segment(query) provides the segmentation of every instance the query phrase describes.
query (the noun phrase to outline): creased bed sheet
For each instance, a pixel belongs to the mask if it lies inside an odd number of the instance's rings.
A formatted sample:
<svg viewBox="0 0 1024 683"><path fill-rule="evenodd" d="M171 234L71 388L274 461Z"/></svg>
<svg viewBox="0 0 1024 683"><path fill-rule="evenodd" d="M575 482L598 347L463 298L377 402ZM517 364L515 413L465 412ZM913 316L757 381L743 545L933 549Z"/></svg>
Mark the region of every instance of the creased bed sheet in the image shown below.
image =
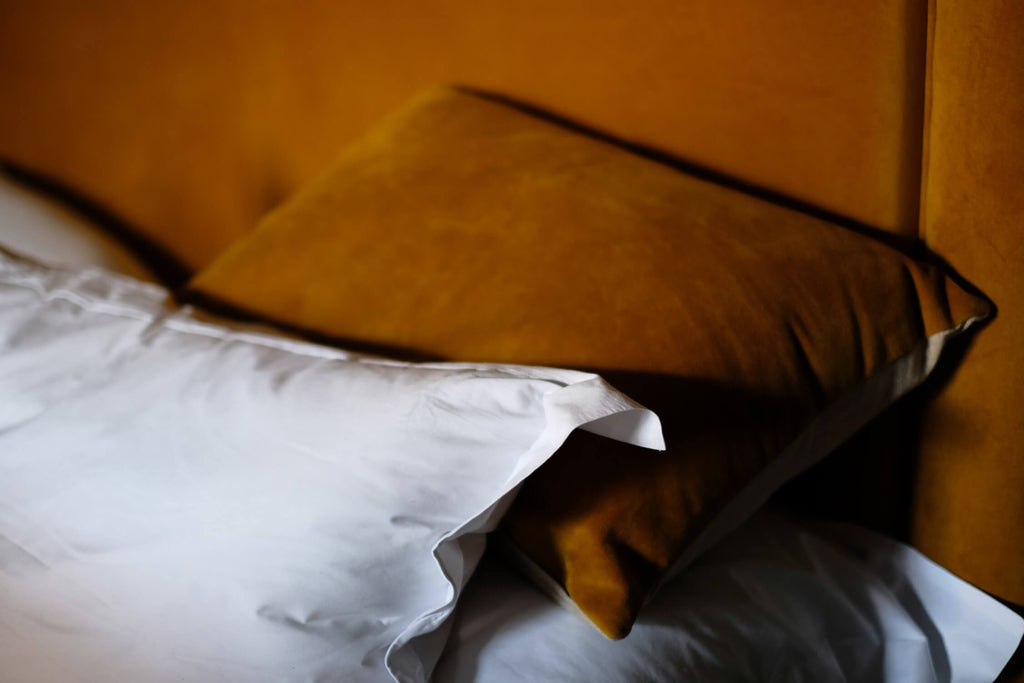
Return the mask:
<svg viewBox="0 0 1024 683"><path fill-rule="evenodd" d="M540 681L571 683L664 683L757 681L796 683L980 683L994 681L1024 634L1024 620L994 600L902 544L853 526L812 522L763 510L687 570L663 587L626 639L610 642L582 619L555 605L496 558L486 558L456 609L451 643L437 669L436 683L529 683Z"/></svg>

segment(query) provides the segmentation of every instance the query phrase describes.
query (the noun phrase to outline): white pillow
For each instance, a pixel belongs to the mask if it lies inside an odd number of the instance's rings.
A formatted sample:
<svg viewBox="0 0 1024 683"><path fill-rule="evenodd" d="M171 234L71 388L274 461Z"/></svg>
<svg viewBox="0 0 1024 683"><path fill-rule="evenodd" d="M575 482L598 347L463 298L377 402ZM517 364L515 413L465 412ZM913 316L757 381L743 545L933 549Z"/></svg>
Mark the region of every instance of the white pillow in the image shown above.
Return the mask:
<svg viewBox="0 0 1024 683"><path fill-rule="evenodd" d="M58 266L80 268L96 266L148 281L156 281L152 273L123 245L99 227L63 204L12 179L0 170L0 246L42 262Z"/></svg>
<svg viewBox="0 0 1024 683"><path fill-rule="evenodd" d="M611 642L590 625L552 602L500 562L487 557L465 591L455 614L449 647L436 669L435 683L558 681L562 683L653 683L759 681L822 683L975 683L994 680L1022 639L1024 620L999 603L902 544L851 526L810 523L762 511L659 591L625 639Z"/></svg>
<svg viewBox="0 0 1024 683"><path fill-rule="evenodd" d="M59 272L0 253L0 666L4 683L146 681L333 681L426 680L444 642L443 624L481 553L484 538L513 489L554 451L573 428L598 420L591 429L643 445L662 447L657 419L591 375L554 369L458 364L416 365L378 360L252 331L201 322L165 303L165 290L97 271Z"/></svg>

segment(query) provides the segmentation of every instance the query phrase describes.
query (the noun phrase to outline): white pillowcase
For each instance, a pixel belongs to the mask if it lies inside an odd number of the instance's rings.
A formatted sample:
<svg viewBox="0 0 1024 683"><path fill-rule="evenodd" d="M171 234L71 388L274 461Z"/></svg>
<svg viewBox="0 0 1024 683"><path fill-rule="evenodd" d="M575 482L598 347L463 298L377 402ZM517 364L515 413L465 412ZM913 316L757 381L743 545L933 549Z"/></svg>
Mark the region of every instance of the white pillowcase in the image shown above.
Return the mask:
<svg viewBox="0 0 1024 683"><path fill-rule="evenodd" d="M625 639L611 642L590 625L552 602L498 561L488 557L471 581L457 609L449 647L436 669L435 683L558 681L562 683L653 683L763 681L822 683L977 683L994 680L1022 639L1024 619L906 546L852 526L814 524L762 511L660 590Z"/></svg>
<svg viewBox="0 0 1024 683"><path fill-rule="evenodd" d="M39 193L12 179L0 171L0 246L42 262L58 266L79 268L91 266L98 266L143 280L155 281L153 274L125 247L99 227L58 201Z"/></svg>
<svg viewBox="0 0 1024 683"><path fill-rule="evenodd" d="M146 681L369 681L425 681L444 644L444 622L483 549L483 533L492 527L513 489L579 425L641 445L662 448L658 420L590 374L551 369L463 364L416 365L378 360L252 331L203 322L165 303L166 290L98 271L60 272L0 253L0 664L4 683Z"/></svg>

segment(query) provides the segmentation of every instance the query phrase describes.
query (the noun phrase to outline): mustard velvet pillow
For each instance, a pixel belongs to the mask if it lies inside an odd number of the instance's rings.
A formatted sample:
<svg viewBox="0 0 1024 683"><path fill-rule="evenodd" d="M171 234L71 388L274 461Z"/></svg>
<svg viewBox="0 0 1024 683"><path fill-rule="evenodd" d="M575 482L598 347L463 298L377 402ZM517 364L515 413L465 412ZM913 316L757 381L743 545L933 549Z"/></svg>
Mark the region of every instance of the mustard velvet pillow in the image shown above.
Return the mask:
<svg viewBox="0 0 1024 683"><path fill-rule="evenodd" d="M930 372L946 339L989 313L989 303L964 291L937 268L847 229L701 180L495 101L452 89L435 89L418 98L353 145L327 173L265 219L255 232L222 255L192 281L189 295L322 335L447 359L594 368L661 415L669 446L663 454L643 452L578 434L525 485L503 524L515 554L543 584L611 637L622 637L659 583L750 513L783 481L828 452Z"/></svg>

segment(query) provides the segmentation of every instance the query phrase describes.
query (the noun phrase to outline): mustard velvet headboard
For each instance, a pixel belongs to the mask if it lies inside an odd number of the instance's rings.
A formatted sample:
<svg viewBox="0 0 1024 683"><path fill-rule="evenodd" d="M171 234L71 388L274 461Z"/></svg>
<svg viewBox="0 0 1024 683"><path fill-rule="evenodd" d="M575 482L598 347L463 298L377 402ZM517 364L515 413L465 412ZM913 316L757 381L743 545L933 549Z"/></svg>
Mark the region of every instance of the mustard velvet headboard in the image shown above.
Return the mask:
<svg viewBox="0 0 1024 683"><path fill-rule="evenodd" d="M57 181L99 203L192 268L201 267L338 154L342 147L408 96L430 83L456 83L494 93L827 216L923 241L993 299L1000 310L925 420L916 482L913 540L940 563L1007 599L1024 602L1024 359L1024 190L1024 5L1010 0L933 0L795 3L784 0L645 0L627 5L609 0L432 0L415 4L396 0L231 0L140 3L123 0L5 0L0 6L0 158Z"/></svg>
<svg viewBox="0 0 1024 683"><path fill-rule="evenodd" d="M920 237L987 293L1000 309L997 318L976 339L963 365L930 409L925 422L917 478L913 538L919 547L943 564L973 582L1019 604L1024 604L1024 235L1024 4L1010 0L980 0L968 3L932 0L930 8L928 107Z"/></svg>
<svg viewBox="0 0 1024 683"><path fill-rule="evenodd" d="M158 3L100 0L89 2L0 2L0 80L14 105L0 111L0 152L9 159L54 175L109 206L196 268L202 265L310 176L324 168L348 142L419 89L434 83L455 83L501 94L610 134L877 227L915 234L917 221L926 34L925 7L909 0L794 4L785 0L649 0L631 5L609 0L511 1L432 0L421 4L390 0L234 1Z"/></svg>

